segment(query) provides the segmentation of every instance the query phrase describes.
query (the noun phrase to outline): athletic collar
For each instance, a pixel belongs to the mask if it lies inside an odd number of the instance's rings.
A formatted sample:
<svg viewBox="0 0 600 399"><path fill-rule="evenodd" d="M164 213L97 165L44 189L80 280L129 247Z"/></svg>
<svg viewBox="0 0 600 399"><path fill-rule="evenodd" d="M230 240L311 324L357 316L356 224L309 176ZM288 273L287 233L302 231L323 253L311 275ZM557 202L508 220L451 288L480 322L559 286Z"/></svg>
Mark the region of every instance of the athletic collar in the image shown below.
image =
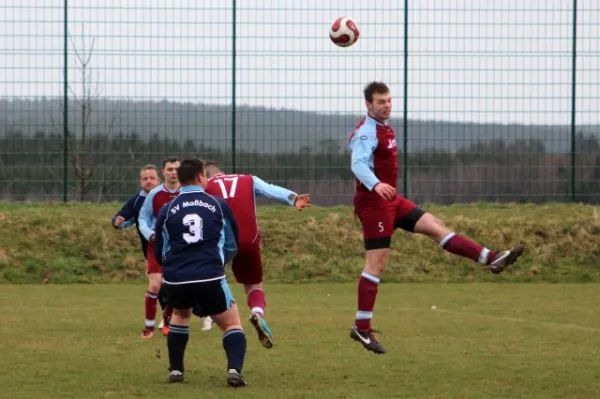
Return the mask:
<svg viewBox="0 0 600 399"><path fill-rule="evenodd" d="M388 123L383 123L372 117L367 113L366 116L367 119L378 125L384 126L388 126Z"/></svg>
<svg viewBox="0 0 600 399"><path fill-rule="evenodd" d="M188 185L190 186L185 186L180 188L180 193L184 193L188 192L197 191L203 192L205 191L203 187L202 186L194 185Z"/></svg>

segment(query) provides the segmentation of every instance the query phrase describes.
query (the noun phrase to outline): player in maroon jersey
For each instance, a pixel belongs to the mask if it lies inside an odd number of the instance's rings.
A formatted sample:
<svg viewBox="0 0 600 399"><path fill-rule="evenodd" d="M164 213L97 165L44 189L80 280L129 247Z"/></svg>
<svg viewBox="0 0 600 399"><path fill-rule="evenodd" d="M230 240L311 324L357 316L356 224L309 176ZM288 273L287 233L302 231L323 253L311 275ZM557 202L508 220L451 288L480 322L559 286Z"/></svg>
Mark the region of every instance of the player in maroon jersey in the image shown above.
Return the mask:
<svg viewBox="0 0 600 399"><path fill-rule="evenodd" d="M372 82L365 87L364 95L368 112L361 120L350 137L349 146L352 152L351 168L356 178L356 189L354 197L354 210L362 225L366 255L366 263L358 284L358 309L355 319L355 325L350 332L350 337L361 343L366 349L376 353L385 353L384 347L376 340L371 327L371 322L381 274L386 270L393 231L397 228L413 233L419 233L430 237L448 252L468 258L487 266L492 273L500 273L508 266L516 261L525 248L521 245L511 249L497 252L486 248L452 231L440 220L419 208L410 201L397 194L396 189L398 174L397 147L394 129L387 123L390 117L392 100L389 88L382 82Z"/></svg>
<svg viewBox="0 0 600 399"><path fill-rule="evenodd" d="M273 336L264 319L264 315L266 304L263 288L263 271L260 247L260 236L257 224L255 196L261 196L294 206L299 210L311 206L309 194L298 194L285 188L267 183L256 176L244 174L224 174L214 162L206 162L206 171L209 178L206 193L225 199L231 207L239 229L239 245L237 254L232 263L232 270L237 282L244 285L248 305L251 310L250 320L257 331L259 339L264 347L269 348L273 347Z"/></svg>
<svg viewBox="0 0 600 399"><path fill-rule="evenodd" d="M139 219L139 232L148 240L147 259L147 274L149 281L148 290L145 297L145 325L140 338L147 339L153 337L158 298L162 280L162 270L160 265L154 257L154 225L156 217L163 206L169 202L179 194L180 185L177 176L177 170L180 164L179 158L168 158L163 161L161 171L165 179L164 183L158 186L149 192L140 212ZM168 326L163 319L161 325L165 336L168 332ZM167 320L170 312L169 307L164 309Z"/></svg>

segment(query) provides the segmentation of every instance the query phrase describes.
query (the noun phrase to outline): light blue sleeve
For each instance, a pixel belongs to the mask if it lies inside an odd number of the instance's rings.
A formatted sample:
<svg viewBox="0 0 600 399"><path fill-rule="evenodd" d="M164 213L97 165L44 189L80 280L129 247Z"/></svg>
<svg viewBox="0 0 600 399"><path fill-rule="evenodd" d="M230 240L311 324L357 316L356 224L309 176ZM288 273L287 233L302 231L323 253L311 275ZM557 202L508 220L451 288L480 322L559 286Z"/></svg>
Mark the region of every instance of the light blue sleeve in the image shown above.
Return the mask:
<svg viewBox="0 0 600 399"><path fill-rule="evenodd" d="M275 185L267 183L261 179L255 176L252 176L254 183L254 191L255 195L260 196L279 201L279 202L286 203L292 206L295 204L295 201L298 194L292 191L282 187Z"/></svg>
<svg viewBox="0 0 600 399"><path fill-rule="evenodd" d="M224 264L227 264L232 261L237 253L238 247L236 241L235 235L231 226L225 218L224 223L225 240L223 248L224 258Z"/></svg>
<svg viewBox="0 0 600 399"><path fill-rule="evenodd" d="M138 228L141 233L148 241L154 233L154 225L155 219L153 215L153 198L159 188L150 191L148 194L140 211L138 222Z"/></svg>
<svg viewBox="0 0 600 399"><path fill-rule="evenodd" d="M371 134L365 134L359 130L352 139L349 145L352 152L351 161L351 170L360 182L371 191L372 191L375 185L380 182L373 172L373 152L377 146L377 140L375 136Z"/></svg>
<svg viewBox="0 0 600 399"><path fill-rule="evenodd" d="M167 215L168 210L169 206L164 206L161 210L157 216L156 220L155 233L154 256L157 261L160 265L163 265L166 252L169 250L168 233L165 223Z"/></svg>

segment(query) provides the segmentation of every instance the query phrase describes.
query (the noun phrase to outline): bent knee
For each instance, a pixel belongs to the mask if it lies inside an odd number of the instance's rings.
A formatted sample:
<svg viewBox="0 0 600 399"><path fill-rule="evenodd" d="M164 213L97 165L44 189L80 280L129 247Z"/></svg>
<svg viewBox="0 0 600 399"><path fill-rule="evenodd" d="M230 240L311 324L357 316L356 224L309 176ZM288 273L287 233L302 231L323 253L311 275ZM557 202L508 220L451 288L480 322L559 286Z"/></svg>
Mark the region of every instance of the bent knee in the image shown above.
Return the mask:
<svg viewBox="0 0 600 399"><path fill-rule="evenodd" d="M437 218L430 213L425 213L418 222L415 227L415 232L426 235L430 237L435 240L440 240L448 234L449 230L445 224L441 219Z"/></svg>
<svg viewBox="0 0 600 399"><path fill-rule="evenodd" d="M156 282L152 281L149 284L149 291L154 292L156 293L160 291L161 286L161 282L160 280Z"/></svg>

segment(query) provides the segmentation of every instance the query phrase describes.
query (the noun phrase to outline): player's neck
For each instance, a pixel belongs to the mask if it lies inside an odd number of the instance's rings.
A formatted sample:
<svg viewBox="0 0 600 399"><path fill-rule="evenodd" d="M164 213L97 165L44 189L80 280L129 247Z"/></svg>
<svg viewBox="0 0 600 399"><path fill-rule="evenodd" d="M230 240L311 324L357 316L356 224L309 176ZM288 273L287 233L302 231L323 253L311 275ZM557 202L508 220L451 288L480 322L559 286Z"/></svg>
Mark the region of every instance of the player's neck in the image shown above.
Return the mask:
<svg viewBox="0 0 600 399"><path fill-rule="evenodd" d="M178 183L171 183L165 182L164 185L167 190L172 191L176 190L180 188L180 184Z"/></svg>
<svg viewBox="0 0 600 399"><path fill-rule="evenodd" d="M378 118L373 114L370 112L368 112L368 115L373 119L379 122L380 123L385 125L387 123L387 119L383 120L379 118Z"/></svg>

